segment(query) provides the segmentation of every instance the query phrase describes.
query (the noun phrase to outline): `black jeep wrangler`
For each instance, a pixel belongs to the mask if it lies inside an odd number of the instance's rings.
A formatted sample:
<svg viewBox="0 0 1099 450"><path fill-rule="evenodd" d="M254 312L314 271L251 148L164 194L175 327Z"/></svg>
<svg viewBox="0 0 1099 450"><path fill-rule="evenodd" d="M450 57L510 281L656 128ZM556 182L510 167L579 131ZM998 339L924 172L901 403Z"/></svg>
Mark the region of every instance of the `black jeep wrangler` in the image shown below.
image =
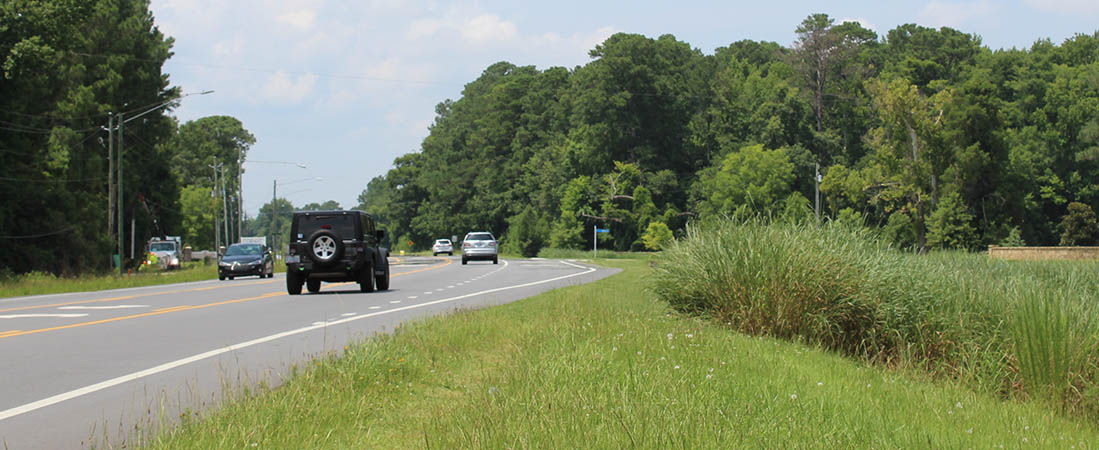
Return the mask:
<svg viewBox="0 0 1099 450"><path fill-rule="evenodd" d="M385 230L376 230L373 218L365 212L353 210L340 211L298 211L293 214L290 241L286 258L287 274L286 278L288 294L300 295L304 283L310 293L319 292L321 282L358 282L361 292L372 292L376 289L385 290L389 289L390 273L388 261L388 250L377 246L384 236Z"/></svg>

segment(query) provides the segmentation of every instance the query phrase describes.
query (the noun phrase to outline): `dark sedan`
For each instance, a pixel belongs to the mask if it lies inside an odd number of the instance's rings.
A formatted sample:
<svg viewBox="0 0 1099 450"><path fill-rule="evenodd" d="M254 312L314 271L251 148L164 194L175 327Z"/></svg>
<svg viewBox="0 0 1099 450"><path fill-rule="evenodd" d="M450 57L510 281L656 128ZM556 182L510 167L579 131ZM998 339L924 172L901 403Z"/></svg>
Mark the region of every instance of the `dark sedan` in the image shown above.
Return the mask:
<svg viewBox="0 0 1099 450"><path fill-rule="evenodd" d="M243 243L231 244L219 261L218 268L219 280L232 279L237 276L245 276L256 275L262 278L272 278L274 274L274 263L270 251L262 244Z"/></svg>

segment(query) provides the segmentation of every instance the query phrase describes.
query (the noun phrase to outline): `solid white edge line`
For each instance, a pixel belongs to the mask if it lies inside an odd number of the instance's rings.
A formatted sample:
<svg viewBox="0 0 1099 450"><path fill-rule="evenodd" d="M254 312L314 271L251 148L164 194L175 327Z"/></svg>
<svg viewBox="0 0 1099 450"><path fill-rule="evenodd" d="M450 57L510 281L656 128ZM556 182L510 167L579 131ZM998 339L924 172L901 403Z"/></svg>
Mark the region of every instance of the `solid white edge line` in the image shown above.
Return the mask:
<svg viewBox="0 0 1099 450"><path fill-rule="evenodd" d="M0 412L0 421L88 394L170 370L178 367L233 351L333 325L337 325L371 317L459 300L475 296L537 285L587 274L596 271L596 268L582 266L563 261L563 264L588 270L568 275L518 285L502 287L435 301L401 307L300 328L201 353L190 357L174 361L70 391ZM506 259L503 266L507 266Z"/></svg>

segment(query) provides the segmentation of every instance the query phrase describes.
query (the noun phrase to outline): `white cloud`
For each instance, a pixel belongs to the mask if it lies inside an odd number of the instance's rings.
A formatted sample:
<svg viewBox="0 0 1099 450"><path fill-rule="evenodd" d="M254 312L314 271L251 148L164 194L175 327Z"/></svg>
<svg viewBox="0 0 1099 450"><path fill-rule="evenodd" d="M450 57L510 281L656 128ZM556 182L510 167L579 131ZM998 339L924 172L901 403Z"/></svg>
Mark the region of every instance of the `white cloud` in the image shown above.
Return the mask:
<svg viewBox="0 0 1099 450"><path fill-rule="evenodd" d="M874 31L877 31L877 29L872 23L865 19L861 18L843 18L835 21L836 24L841 24L847 22L855 22L859 24L864 28Z"/></svg>
<svg viewBox="0 0 1099 450"><path fill-rule="evenodd" d="M408 39L413 40L436 37L441 34L453 33L468 42L481 43L493 41L504 42L512 41L520 36L518 28L513 22L506 20L494 14L485 14L469 17L452 11L441 17L415 20L406 28L405 35Z"/></svg>
<svg viewBox="0 0 1099 450"><path fill-rule="evenodd" d="M214 55L219 58L230 58L239 56L242 52L244 44L243 40L239 37L235 37L228 40L218 42L214 44L213 51Z"/></svg>
<svg viewBox="0 0 1099 450"><path fill-rule="evenodd" d="M1036 9L1068 15L1089 15L1099 13L1099 3L1095 0L1024 0L1025 4Z"/></svg>
<svg viewBox="0 0 1099 450"><path fill-rule="evenodd" d="M515 38L518 34L518 29L513 23L505 20L501 20L498 16L489 14L475 17L467 21L464 25L461 31L462 35L465 39L477 42L492 41L509 41Z"/></svg>
<svg viewBox="0 0 1099 450"><path fill-rule="evenodd" d="M441 29L444 25L443 21L436 19L421 19L412 22L405 34L408 38L413 40L423 38L431 37Z"/></svg>
<svg viewBox="0 0 1099 450"><path fill-rule="evenodd" d="M995 12L996 8L987 0L979 0L971 2L955 2L931 1L919 14L919 19L922 25L937 27L947 26L956 28L960 28L972 19L977 18L983 18Z"/></svg>
<svg viewBox="0 0 1099 450"><path fill-rule="evenodd" d="M317 78L317 76L312 74L305 74L297 76L296 79L283 71L280 71L270 77L263 87L261 93L263 97L273 103L282 104L298 104L313 92Z"/></svg>
<svg viewBox="0 0 1099 450"><path fill-rule="evenodd" d="M277 22L287 24L299 29L307 31L307 30L311 29L316 19L316 12L312 10L297 10L279 15L276 19Z"/></svg>

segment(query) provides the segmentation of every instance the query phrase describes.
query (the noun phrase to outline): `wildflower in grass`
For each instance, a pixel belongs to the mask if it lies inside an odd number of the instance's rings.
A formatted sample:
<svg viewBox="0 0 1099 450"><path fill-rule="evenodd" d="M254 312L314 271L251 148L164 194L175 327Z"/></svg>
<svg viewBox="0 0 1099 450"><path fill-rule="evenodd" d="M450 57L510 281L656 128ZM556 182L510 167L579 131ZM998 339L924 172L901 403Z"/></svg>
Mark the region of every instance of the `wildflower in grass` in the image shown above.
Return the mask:
<svg viewBox="0 0 1099 450"><path fill-rule="evenodd" d="M612 351L617 351L617 347L612 347Z"/></svg>
<svg viewBox="0 0 1099 450"><path fill-rule="evenodd" d="M962 409L962 404L959 402L958 401L955 405L955 408L958 409Z"/></svg>
<svg viewBox="0 0 1099 450"><path fill-rule="evenodd" d="M712 373L708 373L706 376L706 379L710 379L714 376L713 375Z"/></svg>
<svg viewBox="0 0 1099 450"><path fill-rule="evenodd" d="M642 355L642 352L641 351L637 351L637 355L640 356Z"/></svg>
<svg viewBox="0 0 1099 450"><path fill-rule="evenodd" d="M694 335L690 333L686 334L686 337L689 338L689 339L694 337Z"/></svg>
<svg viewBox="0 0 1099 450"><path fill-rule="evenodd" d="M667 339L670 340L672 340L674 336L673 333L668 333L667 335Z"/></svg>
<svg viewBox="0 0 1099 450"><path fill-rule="evenodd" d="M797 398L797 394L792 394L791 396L791 400L796 400Z"/></svg>
<svg viewBox="0 0 1099 450"><path fill-rule="evenodd" d="M823 386L823 382L818 382L817 385L818 387Z"/></svg>
<svg viewBox="0 0 1099 450"><path fill-rule="evenodd" d="M681 367L679 365L675 365L674 368L674 369L678 369L677 370Z"/></svg>

